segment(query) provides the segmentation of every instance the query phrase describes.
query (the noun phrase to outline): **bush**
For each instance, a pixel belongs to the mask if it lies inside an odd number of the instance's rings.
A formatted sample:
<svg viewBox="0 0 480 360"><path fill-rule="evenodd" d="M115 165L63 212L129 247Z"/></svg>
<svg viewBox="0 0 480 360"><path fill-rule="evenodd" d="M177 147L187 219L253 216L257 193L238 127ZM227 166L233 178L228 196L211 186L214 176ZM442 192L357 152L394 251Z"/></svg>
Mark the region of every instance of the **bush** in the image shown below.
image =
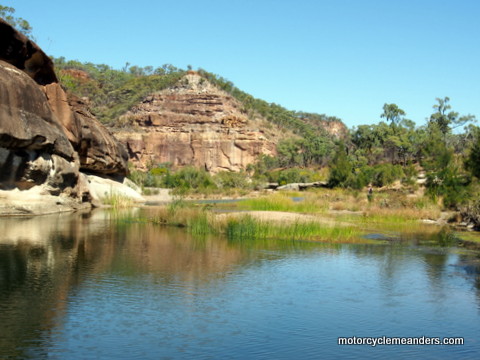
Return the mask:
<svg viewBox="0 0 480 360"><path fill-rule="evenodd" d="M401 165L383 164L379 164L374 166L364 165L354 171L351 170L351 164L343 154L332 166L329 179L329 185L333 187L339 186L342 187L356 189L361 189L370 184L377 187L382 187L392 184L394 181L403 179L405 176L403 169Z"/></svg>
<svg viewBox="0 0 480 360"><path fill-rule="evenodd" d="M147 176L147 173L141 171L135 170L130 170L129 176L127 177L137 185L141 187L144 186L144 183Z"/></svg>
<svg viewBox="0 0 480 360"><path fill-rule="evenodd" d="M416 185L417 175L418 177L418 172L416 168L413 164L411 164L403 168L404 176L402 179L402 183L406 185L410 185L411 186Z"/></svg>
<svg viewBox="0 0 480 360"><path fill-rule="evenodd" d="M372 184L377 187L381 187L392 184L395 180L401 180L404 176L403 167L400 165L385 164L375 165L373 171Z"/></svg>
<svg viewBox="0 0 480 360"><path fill-rule="evenodd" d="M469 187L471 179L469 177L459 173L459 170L455 165L451 164L438 172L431 172L427 174L427 192L432 199L443 198L443 205L445 208L456 209L462 204L466 203L471 196Z"/></svg>
<svg viewBox="0 0 480 360"><path fill-rule="evenodd" d="M185 167L174 173L167 172L164 178L163 183L167 188L177 188L186 190L189 189L209 189L216 188L216 185L212 178L210 174L204 170L193 168L195 167Z"/></svg>
<svg viewBox="0 0 480 360"><path fill-rule="evenodd" d="M352 180L353 172L353 166L347 154L345 146L343 143L340 143L331 164L330 174L328 182L330 187L335 187L339 186L343 187L347 187Z"/></svg>
<svg viewBox="0 0 480 360"><path fill-rule="evenodd" d="M251 188L251 182L248 181L247 175L243 172L235 173L237 172L230 172L224 171L220 172L213 177L213 180L218 188L225 189L244 189Z"/></svg>
<svg viewBox="0 0 480 360"><path fill-rule="evenodd" d="M373 173L373 168L369 166L364 166L361 168L356 170L355 174L349 175L345 183L344 182L345 187L346 187L358 190L363 188L371 183L372 183Z"/></svg>

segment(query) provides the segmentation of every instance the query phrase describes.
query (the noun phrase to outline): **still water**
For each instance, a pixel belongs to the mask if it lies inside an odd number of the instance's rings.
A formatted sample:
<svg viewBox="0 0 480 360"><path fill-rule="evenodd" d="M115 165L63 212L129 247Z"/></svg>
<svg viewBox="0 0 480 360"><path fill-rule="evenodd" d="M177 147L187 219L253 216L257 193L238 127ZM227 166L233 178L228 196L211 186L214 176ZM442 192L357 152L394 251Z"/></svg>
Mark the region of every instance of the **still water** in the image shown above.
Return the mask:
<svg viewBox="0 0 480 360"><path fill-rule="evenodd" d="M478 359L480 355L480 282L478 274L478 254L448 248L416 245L412 243L393 242L374 244L324 244L282 241L232 242L222 238L194 238L182 230L123 220L106 211L97 211L90 214L57 215L24 219L14 218L0 219L0 359L344 359L371 358ZM454 346L338 346L337 338L350 336L463 337L466 344Z"/></svg>

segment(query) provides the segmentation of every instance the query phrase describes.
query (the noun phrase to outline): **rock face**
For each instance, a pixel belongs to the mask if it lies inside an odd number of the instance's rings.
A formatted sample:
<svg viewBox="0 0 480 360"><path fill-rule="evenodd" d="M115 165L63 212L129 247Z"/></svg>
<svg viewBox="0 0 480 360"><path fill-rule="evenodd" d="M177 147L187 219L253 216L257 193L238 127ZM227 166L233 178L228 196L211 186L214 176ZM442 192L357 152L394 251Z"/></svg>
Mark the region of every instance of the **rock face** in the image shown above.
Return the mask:
<svg viewBox="0 0 480 360"><path fill-rule="evenodd" d="M2 19L0 19L0 58L28 74L37 83L41 85L57 82L57 78L55 74L52 60L33 42L17 31Z"/></svg>
<svg viewBox="0 0 480 360"><path fill-rule="evenodd" d="M348 130L344 123L340 121L324 121L326 122L322 122L322 126L327 133L334 137L338 139L345 139L348 133Z"/></svg>
<svg viewBox="0 0 480 360"><path fill-rule="evenodd" d="M69 94L67 95L58 83L53 83L43 87L50 106L62 125L69 140L75 150L78 154L80 159L80 170L91 173L105 175L125 176L127 172L127 167L128 155L124 146L120 144L102 124L98 122L87 106L84 101L73 95Z"/></svg>
<svg viewBox="0 0 480 360"><path fill-rule="evenodd" d="M229 95L216 88L194 72L189 72L175 87L150 95L125 115L123 120L133 125L130 129L114 129L116 137L126 145L131 159L137 167L144 168L150 163L170 163L174 166L191 165L197 167L202 167L211 172L217 172L222 170L239 171L255 161L259 154L275 155L274 135L259 129L258 125L251 122L241 110L239 103Z"/></svg>
<svg viewBox="0 0 480 360"><path fill-rule="evenodd" d="M5 189L17 188L21 190L26 190L36 185L47 184L49 193L54 194L76 186L79 166L78 157L47 102L44 94L35 82L27 75L10 64L0 61L0 169L0 188Z"/></svg>
<svg viewBox="0 0 480 360"><path fill-rule="evenodd" d="M47 213L83 207L90 199L86 177L81 171L99 175L122 177L127 173L127 152L93 116L80 100L68 96L57 82L51 60L31 41L0 19L0 195L1 201L0 214L30 214Z"/></svg>

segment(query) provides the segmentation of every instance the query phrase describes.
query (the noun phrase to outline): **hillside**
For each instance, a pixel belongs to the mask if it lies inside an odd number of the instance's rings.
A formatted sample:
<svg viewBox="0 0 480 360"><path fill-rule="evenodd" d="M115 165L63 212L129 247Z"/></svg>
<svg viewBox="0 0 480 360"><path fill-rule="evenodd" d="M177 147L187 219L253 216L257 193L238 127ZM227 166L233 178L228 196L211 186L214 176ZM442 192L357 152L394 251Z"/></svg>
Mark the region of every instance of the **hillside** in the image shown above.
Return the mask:
<svg viewBox="0 0 480 360"><path fill-rule="evenodd" d="M280 132L263 128L261 119L249 119L243 111L241 103L225 92L214 86L195 72L189 71L176 84L161 91L150 94L121 117L119 123L123 125L114 127L115 135L120 141L127 145L131 160L137 168L146 169L151 164L168 163L175 167L190 165L214 173L224 170L239 171L254 163L259 155L276 155L276 141L284 137Z"/></svg>
<svg viewBox="0 0 480 360"><path fill-rule="evenodd" d="M85 64L60 58L54 59L60 81L69 90L89 103L93 111L101 121L113 128L119 137L130 144L131 154L136 164L144 168L148 159L154 162L169 162L179 165L191 164L215 171L222 169L238 170L255 161L259 154L270 155L277 154L278 166L308 166L325 163L332 151L335 138L344 137L348 131L340 119L318 114L298 113L254 97L238 89L230 82L221 77L201 69L196 72L197 83L205 85L199 90L221 97L219 107L215 111L225 116L235 109L235 116L242 119L242 131L236 133L242 140L232 134L232 128L224 125L222 130L198 132L199 123L214 123L218 120L192 119L197 115L194 109L184 109L189 118L179 126L175 125L175 132L180 133L183 125L186 132L195 132L197 137L202 133L210 132L206 142L189 139L181 143L186 147L193 143L203 146L225 149L227 147L241 149L240 140L254 144L254 151L250 145L239 154L237 150L223 156L233 158L228 161L211 160L212 156L218 159L218 155L187 156L187 159L179 159L176 155L161 153L165 151L167 145L159 147L159 141L172 147L178 145L180 140L176 135L168 139L165 135L174 129L166 125L171 119L162 124L158 123L153 127L147 128L148 121L137 120L140 113L153 115L157 113L159 117L178 116L174 110L168 108L173 105L160 100L153 95L165 90L176 94L182 82L190 76L184 71L167 64L155 69L151 67L141 68L133 66L122 70L114 70L106 65ZM145 134L153 129L156 134L147 139ZM149 101L155 103L153 107L144 108ZM226 134L230 128L230 137L220 138ZM217 141L211 135L216 132ZM132 115L136 120L131 123ZM190 128L196 122L196 128ZM161 138L159 132L165 134ZM192 94L197 90L191 89Z"/></svg>

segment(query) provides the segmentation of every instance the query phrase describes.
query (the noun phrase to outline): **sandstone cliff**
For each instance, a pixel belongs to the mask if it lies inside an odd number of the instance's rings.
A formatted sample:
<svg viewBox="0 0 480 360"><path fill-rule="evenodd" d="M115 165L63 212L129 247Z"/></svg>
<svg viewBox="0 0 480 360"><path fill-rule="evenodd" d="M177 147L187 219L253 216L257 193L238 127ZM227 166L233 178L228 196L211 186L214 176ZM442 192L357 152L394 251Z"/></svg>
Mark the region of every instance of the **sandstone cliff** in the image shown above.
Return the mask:
<svg viewBox="0 0 480 360"><path fill-rule="evenodd" d="M171 163L174 167L188 165L202 167L211 172L217 172L222 170L239 171L255 161L259 154L275 155L276 132L263 130L261 124L248 119L241 109L241 104L229 95L213 86L207 81L194 72L189 72L176 86L150 95L124 115L122 120L130 124L129 127L114 130L116 137L126 145L132 162L139 168L145 168L148 164Z"/></svg>
<svg viewBox="0 0 480 360"><path fill-rule="evenodd" d="M23 214L52 212L73 209L90 200L87 178L80 171L85 171L92 174L122 177L127 173L127 152L94 117L80 100L66 94L57 81L51 61L38 46L0 19L0 196L3 200L0 205L0 214Z"/></svg>

